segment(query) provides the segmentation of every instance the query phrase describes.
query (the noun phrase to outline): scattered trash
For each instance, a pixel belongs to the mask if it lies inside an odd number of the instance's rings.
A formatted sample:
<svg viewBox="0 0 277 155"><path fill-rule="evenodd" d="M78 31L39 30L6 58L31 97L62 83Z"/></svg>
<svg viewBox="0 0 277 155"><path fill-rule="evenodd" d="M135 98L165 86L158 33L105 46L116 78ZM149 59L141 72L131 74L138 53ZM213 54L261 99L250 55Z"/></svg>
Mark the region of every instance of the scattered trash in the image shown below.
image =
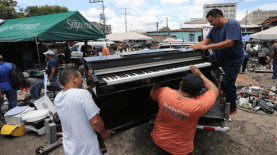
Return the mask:
<svg viewBox="0 0 277 155"><path fill-rule="evenodd" d="M240 129L240 125L238 129L232 129L235 130L239 130Z"/></svg>
<svg viewBox="0 0 277 155"><path fill-rule="evenodd" d="M267 140L269 140L269 138L265 136L263 137Z"/></svg>
<svg viewBox="0 0 277 155"><path fill-rule="evenodd" d="M266 76L267 74L265 72L264 74L260 74L260 76Z"/></svg>

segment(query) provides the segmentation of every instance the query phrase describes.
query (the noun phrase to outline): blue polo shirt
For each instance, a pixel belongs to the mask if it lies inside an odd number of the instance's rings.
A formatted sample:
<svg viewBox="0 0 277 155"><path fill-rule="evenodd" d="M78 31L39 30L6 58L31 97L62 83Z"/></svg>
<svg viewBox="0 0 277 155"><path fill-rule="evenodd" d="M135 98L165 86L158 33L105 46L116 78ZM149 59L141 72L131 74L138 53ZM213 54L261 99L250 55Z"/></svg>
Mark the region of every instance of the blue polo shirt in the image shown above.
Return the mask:
<svg viewBox="0 0 277 155"><path fill-rule="evenodd" d="M47 62L48 64L47 65L48 69L46 70L46 74L47 74L49 78L51 74L51 68L54 67L55 67L55 72L53 76L54 77L56 77L58 74L58 63L56 59L54 58L53 58Z"/></svg>
<svg viewBox="0 0 277 155"><path fill-rule="evenodd" d="M13 89L11 85L10 86L11 81L10 76L10 72L12 69L12 65L10 63L2 62L4 63L0 63L0 85L1 91L5 91ZM14 66L16 67L15 64Z"/></svg>
<svg viewBox="0 0 277 155"><path fill-rule="evenodd" d="M219 43L228 40L233 40L234 42L233 46L229 48L223 49L217 50L219 49L213 50L215 51L210 57L216 60L219 64L224 65L234 66L238 66L242 65L244 57L244 53L242 41L242 37L240 24L235 20L231 19L229 19L224 25L223 27L219 28L215 28L213 27L210 31L207 37L209 39L213 40L213 43Z"/></svg>

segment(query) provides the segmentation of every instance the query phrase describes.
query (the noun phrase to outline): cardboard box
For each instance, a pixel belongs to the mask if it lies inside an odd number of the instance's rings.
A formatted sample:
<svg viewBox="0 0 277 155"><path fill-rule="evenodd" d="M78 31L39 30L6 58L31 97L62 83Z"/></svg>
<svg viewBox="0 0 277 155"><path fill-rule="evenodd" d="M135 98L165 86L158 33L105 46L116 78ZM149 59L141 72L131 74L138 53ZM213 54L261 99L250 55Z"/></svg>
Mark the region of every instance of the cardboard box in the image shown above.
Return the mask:
<svg viewBox="0 0 277 155"><path fill-rule="evenodd" d="M4 135L20 136L24 135L27 131L25 128L25 124L20 126L8 125L4 125L1 130L1 134Z"/></svg>

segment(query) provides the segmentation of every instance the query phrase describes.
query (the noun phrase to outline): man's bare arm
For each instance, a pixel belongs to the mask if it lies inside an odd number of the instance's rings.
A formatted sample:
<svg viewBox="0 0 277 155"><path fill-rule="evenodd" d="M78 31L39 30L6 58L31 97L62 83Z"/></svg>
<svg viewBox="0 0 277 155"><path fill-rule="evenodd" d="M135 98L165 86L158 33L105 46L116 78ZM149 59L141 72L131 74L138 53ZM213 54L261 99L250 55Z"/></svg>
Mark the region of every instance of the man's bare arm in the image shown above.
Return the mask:
<svg viewBox="0 0 277 155"><path fill-rule="evenodd" d="M215 44L207 45L207 49L224 49L232 47L234 43L234 40L228 40Z"/></svg>
<svg viewBox="0 0 277 155"><path fill-rule="evenodd" d="M205 38L204 40L194 45L188 46L187 45L186 49L191 48L193 48L199 46L206 45L210 44L211 40L212 39Z"/></svg>
<svg viewBox="0 0 277 155"><path fill-rule="evenodd" d="M190 68L191 72L196 74L200 76L202 78L204 85L207 90L211 90L216 94L214 95L218 96L218 91L219 93L217 86L216 88L215 84L205 77L199 69L195 66L191 66Z"/></svg>
<svg viewBox="0 0 277 155"><path fill-rule="evenodd" d="M51 71L50 77L53 77L55 72L55 67L53 67L52 66Z"/></svg>
<svg viewBox="0 0 277 155"><path fill-rule="evenodd" d="M3 98L3 95L1 90L1 86L0 89L0 100L4 99Z"/></svg>
<svg viewBox="0 0 277 155"><path fill-rule="evenodd" d="M99 115L100 114L96 114L93 118L90 119L90 122L95 130L100 134L103 140L105 140L109 138L110 138L111 134L115 134L115 132L110 130L105 129L105 127L104 123L102 119Z"/></svg>
<svg viewBox="0 0 277 155"><path fill-rule="evenodd" d="M155 83L152 88L150 92L150 95L151 97L154 91L159 89L161 87L161 83Z"/></svg>

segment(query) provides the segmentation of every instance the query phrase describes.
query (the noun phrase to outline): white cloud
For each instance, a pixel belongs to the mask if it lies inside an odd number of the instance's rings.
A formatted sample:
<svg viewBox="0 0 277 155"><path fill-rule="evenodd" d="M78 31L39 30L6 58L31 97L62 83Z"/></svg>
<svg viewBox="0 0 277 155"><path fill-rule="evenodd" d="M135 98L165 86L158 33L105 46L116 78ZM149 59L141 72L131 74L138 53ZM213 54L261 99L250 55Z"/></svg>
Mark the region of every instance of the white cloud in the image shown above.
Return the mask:
<svg viewBox="0 0 277 155"><path fill-rule="evenodd" d="M90 16L98 16L99 17L100 12L103 12L95 8L90 8L92 9L87 10L87 14Z"/></svg>
<svg viewBox="0 0 277 155"><path fill-rule="evenodd" d="M257 7L255 7L256 9L254 10L259 10L257 9L262 10L276 10L277 4L277 3L270 3L262 5L261 5Z"/></svg>
<svg viewBox="0 0 277 155"><path fill-rule="evenodd" d="M118 6L119 5L124 5L128 3L130 1L128 0L120 0L116 2Z"/></svg>
<svg viewBox="0 0 277 155"><path fill-rule="evenodd" d="M136 7L140 6L144 4L144 1L142 0L132 0L131 6Z"/></svg>
<svg viewBox="0 0 277 155"><path fill-rule="evenodd" d="M87 15L85 12L86 11L81 10L79 11L88 21L92 22L96 21L97 23L99 20L100 19L94 18L92 17Z"/></svg>
<svg viewBox="0 0 277 155"><path fill-rule="evenodd" d="M189 13L193 12L194 13L202 13L203 15L203 6L197 5L193 6L192 5L189 9Z"/></svg>
<svg viewBox="0 0 277 155"><path fill-rule="evenodd" d="M203 5L208 4L221 3L225 1L226 0L194 0L194 3L197 5L202 5L205 6Z"/></svg>
<svg viewBox="0 0 277 155"><path fill-rule="evenodd" d="M189 3L191 1L189 0L162 0L161 3L164 4L170 4L174 5L181 4Z"/></svg>
<svg viewBox="0 0 277 155"><path fill-rule="evenodd" d="M163 13L163 10L161 9L150 9L146 11L145 11L144 15L147 16L155 16Z"/></svg>

